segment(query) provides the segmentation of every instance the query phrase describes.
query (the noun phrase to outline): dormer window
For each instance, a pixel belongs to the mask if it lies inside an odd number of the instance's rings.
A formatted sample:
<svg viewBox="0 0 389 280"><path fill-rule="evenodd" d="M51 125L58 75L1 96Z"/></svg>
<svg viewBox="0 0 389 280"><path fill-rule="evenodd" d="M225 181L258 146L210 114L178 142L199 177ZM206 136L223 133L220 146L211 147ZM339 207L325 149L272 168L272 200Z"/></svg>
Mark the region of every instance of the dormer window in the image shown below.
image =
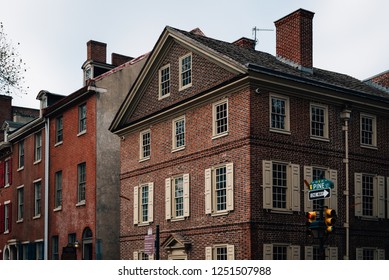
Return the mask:
<svg viewBox="0 0 389 280"><path fill-rule="evenodd" d="M90 79L92 78L92 69L89 65L85 70L84 74L85 78L85 82Z"/></svg>

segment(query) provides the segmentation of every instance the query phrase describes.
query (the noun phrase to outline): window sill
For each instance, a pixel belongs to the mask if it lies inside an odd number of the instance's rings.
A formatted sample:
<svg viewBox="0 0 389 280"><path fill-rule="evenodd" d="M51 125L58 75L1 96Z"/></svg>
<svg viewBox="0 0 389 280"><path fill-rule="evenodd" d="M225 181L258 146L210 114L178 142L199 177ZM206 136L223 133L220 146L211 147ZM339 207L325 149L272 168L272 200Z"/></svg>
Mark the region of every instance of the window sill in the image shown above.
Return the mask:
<svg viewBox="0 0 389 280"><path fill-rule="evenodd" d="M211 213L211 216L214 217L221 216L225 216L229 214L231 212L229 211L226 211L222 212L215 212Z"/></svg>
<svg viewBox="0 0 389 280"><path fill-rule="evenodd" d="M138 227L149 226L150 224L150 222L146 222L144 223L138 223L137 225Z"/></svg>
<svg viewBox="0 0 389 280"><path fill-rule="evenodd" d="M86 201L85 200L78 202L76 205L76 207L85 206L86 205Z"/></svg>
<svg viewBox="0 0 389 280"><path fill-rule="evenodd" d="M10 186L9 182L8 184L5 185L4 188L9 188Z"/></svg>
<svg viewBox="0 0 389 280"><path fill-rule="evenodd" d="M85 134L86 134L87 131L85 130L82 131L77 134L77 137L81 136Z"/></svg>
<svg viewBox="0 0 389 280"><path fill-rule="evenodd" d="M139 162L143 162L151 159L149 158L151 157L147 157L139 159Z"/></svg>
<svg viewBox="0 0 389 280"><path fill-rule="evenodd" d="M281 214L293 214L293 211L292 210L284 209L268 209L268 211L272 212L270 213Z"/></svg>
<svg viewBox="0 0 389 280"><path fill-rule="evenodd" d="M270 128L270 132L273 132L287 135L291 135L291 132L289 130L285 130L273 128Z"/></svg>
<svg viewBox="0 0 389 280"><path fill-rule="evenodd" d="M229 135L229 134L228 130L227 132L221 133L222 134L213 135L212 140L213 140L224 137Z"/></svg>
<svg viewBox="0 0 389 280"><path fill-rule="evenodd" d="M23 221L23 219L20 219L16 221L17 224L20 223L24 222Z"/></svg>
<svg viewBox="0 0 389 280"><path fill-rule="evenodd" d="M158 100L162 100L170 96L170 93L166 94L162 96L160 94Z"/></svg>
<svg viewBox="0 0 389 280"><path fill-rule="evenodd" d="M185 217L176 217L178 218L174 218L168 219L172 222L176 222L183 221L185 220Z"/></svg>
<svg viewBox="0 0 389 280"><path fill-rule="evenodd" d="M24 166L20 167L17 169L17 172L24 170Z"/></svg>
<svg viewBox="0 0 389 280"><path fill-rule="evenodd" d="M35 220L40 218L41 216L41 214L39 214L35 216L31 219Z"/></svg>
<svg viewBox="0 0 389 280"><path fill-rule="evenodd" d="M192 85L192 83L188 84L184 86L181 86L180 84L179 91L182 91L186 89L191 87Z"/></svg>
<svg viewBox="0 0 389 280"><path fill-rule="evenodd" d="M313 140L324 142L330 142L330 139L327 137L325 137L313 136L311 134L310 139Z"/></svg>
<svg viewBox="0 0 389 280"><path fill-rule="evenodd" d="M379 219L378 217L366 216L360 216L359 218L364 221L378 221Z"/></svg>
<svg viewBox="0 0 389 280"><path fill-rule="evenodd" d="M6 230L6 232L5 230L3 234L9 234L9 230Z"/></svg>
<svg viewBox="0 0 389 280"><path fill-rule="evenodd" d="M61 211L62 210L62 206L59 206L55 208L52 210L55 212Z"/></svg>
<svg viewBox="0 0 389 280"><path fill-rule="evenodd" d="M35 165L39 164L39 163L43 160L40 159L36 161L32 164Z"/></svg>
<svg viewBox="0 0 389 280"><path fill-rule="evenodd" d="M184 150L186 147L187 146L181 146L183 147L174 148L172 149L172 153Z"/></svg>
<svg viewBox="0 0 389 280"><path fill-rule="evenodd" d="M63 141L61 141L56 143L55 143L54 147L55 147L59 146L63 144Z"/></svg>
<svg viewBox="0 0 389 280"><path fill-rule="evenodd" d="M375 145L371 145L361 144L360 147L362 148L374 150L378 150L378 147Z"/></svg>

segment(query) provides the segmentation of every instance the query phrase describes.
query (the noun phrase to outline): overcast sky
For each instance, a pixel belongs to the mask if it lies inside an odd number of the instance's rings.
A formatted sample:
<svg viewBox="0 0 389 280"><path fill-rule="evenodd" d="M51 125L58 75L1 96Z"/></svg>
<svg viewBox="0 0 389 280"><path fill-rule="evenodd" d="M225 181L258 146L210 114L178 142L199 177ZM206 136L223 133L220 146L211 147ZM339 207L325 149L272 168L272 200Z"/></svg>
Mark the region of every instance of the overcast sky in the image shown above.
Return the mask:
<svg viewBox="0 0 389 280"><path fill-rule="evenodd" d="M86 42L93 39L107 44L107 58L109 63L112 52L136 57L151 50L166 25L189 31L198 27L209 37L231 42L243 37L253 38L252 30L254 26L261 29L275 29L273 22L300 8L306 9L315 13L313 21L314 29L314 67L325 69L346 74L362 80L383 72L389 69L389 1L385 0L227 0L220 1L198 0L187 2L180 0L149 1L141 0L33 0L0 0L0 19L10 40L16 45L22 59L26 62L28 70L25 77L29 90L27 95L13 97L13 105L38 108L37 94L43 89L56 93L67 95L82 87L82 73L81 66L86 59ZM263 31L257 33L258 39L257 50L275 54L275 31Z"/></svg>

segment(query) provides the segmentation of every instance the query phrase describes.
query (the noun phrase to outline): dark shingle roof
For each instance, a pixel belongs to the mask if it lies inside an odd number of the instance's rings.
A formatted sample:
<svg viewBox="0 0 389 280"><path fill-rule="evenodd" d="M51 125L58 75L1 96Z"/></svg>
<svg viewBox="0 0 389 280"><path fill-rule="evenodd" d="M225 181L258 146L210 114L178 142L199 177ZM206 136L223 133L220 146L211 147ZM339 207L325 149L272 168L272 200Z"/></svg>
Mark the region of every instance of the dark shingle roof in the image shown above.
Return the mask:
<svg viewBox="0 0 389 280"><path fill-rule="evenodd" d="M311 73L297 69L279 60L273 55L263 52L245 48L230 43L199 35L194 34L190 32L168 27L182 34L225 57L233 60L244 66L248 69L255 70L260 70L282 76L286 76L290 79L300 80L300 81L328 86L332 88L336 87L337 88L369 95L376 97L384 98L389 100L389 94L367 84L362 81L347 75L317 68L313 68L313 72Z"/></svg>

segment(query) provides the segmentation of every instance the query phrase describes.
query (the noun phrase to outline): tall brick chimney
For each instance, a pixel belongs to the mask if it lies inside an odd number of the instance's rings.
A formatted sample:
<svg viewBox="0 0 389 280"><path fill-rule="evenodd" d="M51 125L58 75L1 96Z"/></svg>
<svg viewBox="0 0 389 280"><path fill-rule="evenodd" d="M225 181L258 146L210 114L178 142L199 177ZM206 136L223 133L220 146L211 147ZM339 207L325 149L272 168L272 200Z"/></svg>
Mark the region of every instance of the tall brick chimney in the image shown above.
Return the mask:
<svg viewBox="0 0 389 280"><path fill-rule="evenodd" d="M314 13L303 9L300 9L296 11L276 21L275 20L276 32L276 52L277 58L284 62L292 65L301 70L311 72L313 67L313 27L312 25Z"/></svg>
<svg viewBox="0 0 389 280"><path fill-rule="evenodd" d="M107 45L108 44L91 40L87 42L87 60L92 60L95 62L107 63L106 62L106 53Z"/></svg>

